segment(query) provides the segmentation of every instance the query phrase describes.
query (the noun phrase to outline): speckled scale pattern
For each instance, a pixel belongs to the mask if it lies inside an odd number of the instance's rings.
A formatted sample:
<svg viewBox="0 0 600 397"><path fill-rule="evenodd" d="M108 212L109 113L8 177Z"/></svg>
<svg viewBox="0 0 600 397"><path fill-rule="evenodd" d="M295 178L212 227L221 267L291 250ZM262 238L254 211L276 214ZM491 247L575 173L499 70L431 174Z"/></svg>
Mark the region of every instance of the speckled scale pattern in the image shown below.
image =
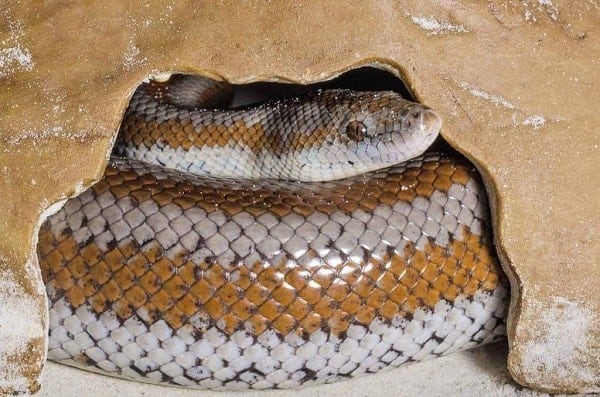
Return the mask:
<svg viewBox="0 0 600 397"><path fill-rule="evenodd" d="M102 181L72 200L42 226L37 250L50 301L49 358L122 377L212 389L286 388L338 380L445 354L493 341L505 332L504 317L508 302L507 287L492 248L484 189L474 168L457 157L432 153L391 168L342 180L319 183L233 180L193 176L131 160L112 160Z"/></svg>

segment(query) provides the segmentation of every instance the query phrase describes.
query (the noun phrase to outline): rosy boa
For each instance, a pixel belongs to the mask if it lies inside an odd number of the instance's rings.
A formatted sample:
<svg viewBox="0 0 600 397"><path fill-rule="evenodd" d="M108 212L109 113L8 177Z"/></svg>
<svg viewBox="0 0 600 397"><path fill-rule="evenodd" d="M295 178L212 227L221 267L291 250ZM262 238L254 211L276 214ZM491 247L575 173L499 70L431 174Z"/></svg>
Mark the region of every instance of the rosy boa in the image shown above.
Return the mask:
<svg viewBox="0 0 600 397"><path fill-rule="evenodd" d="M441 127L440 117L425 106L407 101L392 92L320 91L296 98L229 110L218 108L229 85L202 78L176 75L166 82L149 81L138 88L124 117L116 150L130 159L112 158L102 180L67 204L43 224L39 235L38 254L50 301L50 359L117 376L148 381L213 389L286 388L338 380L409 363L494 341L505 332L504 315L508 304L507 288L492 247L485 192L475 169L455 154L425 153Z"/></svg>

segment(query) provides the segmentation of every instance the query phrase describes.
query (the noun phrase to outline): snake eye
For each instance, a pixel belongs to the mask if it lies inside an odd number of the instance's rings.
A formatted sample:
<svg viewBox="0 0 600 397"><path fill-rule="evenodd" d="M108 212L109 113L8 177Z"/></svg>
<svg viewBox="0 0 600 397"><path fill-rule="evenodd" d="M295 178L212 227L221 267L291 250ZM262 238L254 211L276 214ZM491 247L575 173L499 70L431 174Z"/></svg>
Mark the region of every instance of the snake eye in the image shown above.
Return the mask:
<svg viewBox="0 0 600 397"><path fill-rule="evenodd" d="M364 140L367 130L367 128L364 123L354 120L349 123L346 128L346 133L349 138L357 142L360 142Z"/></svg>

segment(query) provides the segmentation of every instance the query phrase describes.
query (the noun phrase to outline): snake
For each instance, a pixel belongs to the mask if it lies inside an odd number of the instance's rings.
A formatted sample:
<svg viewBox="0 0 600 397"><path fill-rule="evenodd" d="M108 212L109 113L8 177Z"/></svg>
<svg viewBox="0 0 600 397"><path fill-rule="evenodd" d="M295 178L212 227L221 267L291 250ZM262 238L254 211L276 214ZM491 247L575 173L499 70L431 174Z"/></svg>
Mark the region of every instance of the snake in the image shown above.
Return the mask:
<svg viewBox="0 0 600 397"><path fill-rule="evenodd" d="M77 196L67 200L63 207L45 220L38 233L37 254L50 305L48 359L93 371L140 381L199 388L228 390L289 388L331 382L416 362L496 341L504 336L509 289L495 253L485 190L476 168L455 152L429 149L441 130L441 117L428 106L407 100L393 91L355 91L347 89L321 89L294 97L274 99L258 104L231 106L231 84L195 75L173 74L165 79L150 79L138 86L124 115L114 149L102 179Z"/></svg>

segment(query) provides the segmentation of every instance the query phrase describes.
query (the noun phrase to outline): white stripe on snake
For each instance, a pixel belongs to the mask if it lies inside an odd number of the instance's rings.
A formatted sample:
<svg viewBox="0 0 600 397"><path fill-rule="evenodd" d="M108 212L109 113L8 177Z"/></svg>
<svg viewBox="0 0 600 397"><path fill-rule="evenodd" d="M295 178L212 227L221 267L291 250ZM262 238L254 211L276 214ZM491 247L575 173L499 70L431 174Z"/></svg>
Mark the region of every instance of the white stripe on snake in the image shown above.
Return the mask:
<svg viewBox="0 0 600 397"><path fill-rule="evenodd" d="M49 359L99 372L144 381L213 389L286 388L328 382L390 368L494 341L505 333L504 317L508 302L507 287L492 246L485 192L475 169L455 154L425 153L442 128L440 118L428 107L407 101L392 92L319 91L302 97L235 109L219 110L229 86L204 78L176 75L166 82L151 81L139 87L125 115L115 152L129 158L112 158L101 182L69 201L41 227L37 250L50 302Z"/></svg>

